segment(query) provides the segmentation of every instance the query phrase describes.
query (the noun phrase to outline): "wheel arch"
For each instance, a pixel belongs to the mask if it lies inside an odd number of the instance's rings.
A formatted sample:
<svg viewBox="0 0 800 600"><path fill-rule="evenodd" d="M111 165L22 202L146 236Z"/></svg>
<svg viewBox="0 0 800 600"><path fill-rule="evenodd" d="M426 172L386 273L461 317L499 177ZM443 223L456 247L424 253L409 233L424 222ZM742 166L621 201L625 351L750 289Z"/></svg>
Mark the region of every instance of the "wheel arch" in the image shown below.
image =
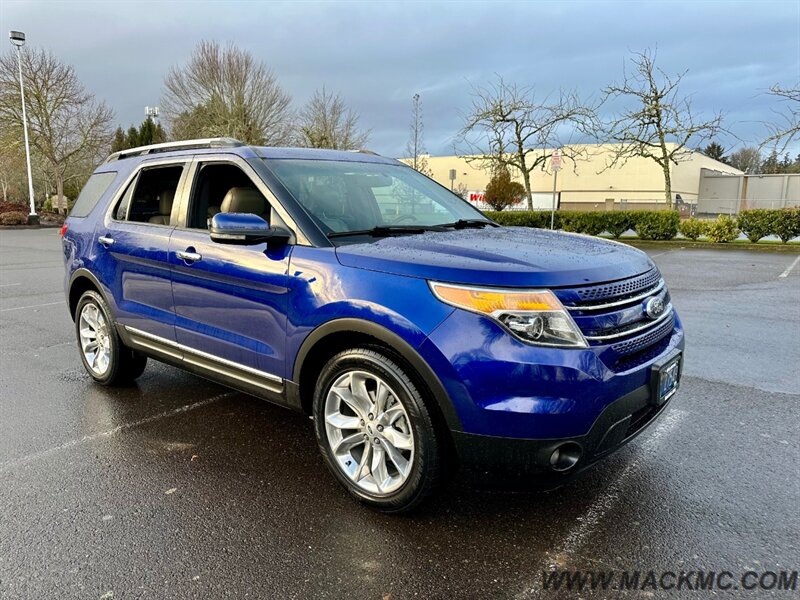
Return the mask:
<svg viewBox="0 0 800 600"><path fill-rule="evenodd" d="M97 278L88 270L84 268L79 268L70 277L68 289L68 307L71 318L75 321L75 312L81 296L87 291L92 290L100 294L106 302L107 305L111 306L104 291L103 287Z"/></svg>
<svg viewBox="0 0 800 600"><path fill-rule="evenodd" d="M298 385L299 403L305 413L310 415L316 376L328 360L340 351L359 346L377 346L382 348L392 357L396 357L412 371L409 376L422 386L426 397L432 404L431 408L435 411L440 425L450 430L461 431L461 424L444 387L436 374L418 352L399 335L375 323L356 318L341 318L326 323L313 330L304 341L295 359L291 380Z"/></svg>

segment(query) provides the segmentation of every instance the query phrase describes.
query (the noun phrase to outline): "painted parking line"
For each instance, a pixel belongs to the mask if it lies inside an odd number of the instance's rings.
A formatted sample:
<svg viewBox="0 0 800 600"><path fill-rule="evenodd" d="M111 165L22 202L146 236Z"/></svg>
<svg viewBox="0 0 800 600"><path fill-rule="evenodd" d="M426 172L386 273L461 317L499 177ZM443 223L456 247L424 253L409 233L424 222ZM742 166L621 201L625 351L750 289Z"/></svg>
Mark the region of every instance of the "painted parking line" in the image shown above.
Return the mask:
<svg viewBox="0 0 800 600"><path fill-rule="evenodd" d="M18 307L0 309L0 312L14 311L17 310L32 309L41 307L52 306L61 304L65 304L67 302L64 300L60 300L62 301L47 303Z"/></svg>
<svg viewBox="0 0 800 600"><path fill-rule="evenodd" d="M11 283L9 284L0 284L0 288L7 287L18 286L22 284L20 283Z"/></svg>
<svg viewBox="0 0 800 600"><path fill-rule="evenodd" d="M673 410L663 416L660 422L650 433L646 441L640 446L637 457L624 468L619 476L602 492L582 515L578 517L575 526L571 528L549 555L550 559L547 568L554 569L563 569L570 558L574 557L595 530L600 522L613 507L617 500L621 497L628 482L641 468L644 461L655 449L688 415L687 411ZM537 581L529 586L516 598L539 598L542 592Z"/></svg>
<svg viewBox="0 0 800 600"><path fill-rule="evenodd" d="M132 422L123 424L106 431L96 433L71 440L60 445L4 462L0 464L0 473L70 449L96 440L110 437L127 430L131 429L182 414L204 407L228 397L236 395L238 392L228 392L188 405L183 406Z"/></svg>
<svg viewBox="0 0 800 600"><path fill-rule="evenodd" d="M788 276L791 272L797 265L800 261L800 256L798 256L779 276L779 278L787 278Z"/></svg>

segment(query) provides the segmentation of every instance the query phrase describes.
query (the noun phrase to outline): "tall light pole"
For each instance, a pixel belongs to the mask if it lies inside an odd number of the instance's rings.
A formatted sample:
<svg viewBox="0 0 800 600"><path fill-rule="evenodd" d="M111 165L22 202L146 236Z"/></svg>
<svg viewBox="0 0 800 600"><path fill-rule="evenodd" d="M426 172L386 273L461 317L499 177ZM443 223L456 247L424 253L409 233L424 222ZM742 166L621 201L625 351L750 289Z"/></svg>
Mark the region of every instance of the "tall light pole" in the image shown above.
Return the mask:
<svg viewBox="0 0 800 600"><path fill-rule="evenodd" d="M21 48L25 43L25 33L18 31L9 31L9 37L11 42L17 49L18 66L22 107L22 113L27 169L29 192L30 213L28 219L30 224L37 224L38 218L35 209L29 144L26 109L22 69L21 52Z"/></svg>

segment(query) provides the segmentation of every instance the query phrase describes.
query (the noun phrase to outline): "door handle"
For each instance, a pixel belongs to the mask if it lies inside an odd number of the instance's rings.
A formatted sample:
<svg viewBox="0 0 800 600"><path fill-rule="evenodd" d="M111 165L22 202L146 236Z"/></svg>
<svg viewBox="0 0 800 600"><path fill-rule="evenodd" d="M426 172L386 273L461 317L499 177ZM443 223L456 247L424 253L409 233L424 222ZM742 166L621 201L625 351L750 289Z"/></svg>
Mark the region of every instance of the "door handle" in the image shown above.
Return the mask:
<svg viewBox="0 0 800 600"><path fill-rule="evenodd" d="M189 249L185 251L179 251L176 253L177 257L183 260L188 263L191 263L199 261L202 259L202 255Z"/></svg>
<svg viewBox="0 0 800 600"><path fill-rule="evenodd" d="M114 243L114 239L110 237L106 236L100 236L97 241L101 244L106 248L110 247Z"/></svg>

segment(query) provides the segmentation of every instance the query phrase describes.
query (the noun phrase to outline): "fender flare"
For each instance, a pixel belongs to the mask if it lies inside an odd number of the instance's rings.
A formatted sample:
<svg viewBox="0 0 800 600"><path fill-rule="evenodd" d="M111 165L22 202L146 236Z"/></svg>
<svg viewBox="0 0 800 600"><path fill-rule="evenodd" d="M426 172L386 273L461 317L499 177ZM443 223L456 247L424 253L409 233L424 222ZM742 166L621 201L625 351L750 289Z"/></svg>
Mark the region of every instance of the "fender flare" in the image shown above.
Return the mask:
<svg viewBox="0 0 800 600"><path fill-rule="evenodd" d="M413 347L397 334L384 327L369 321L355 318L340 318L325 323L319 326L310 333L303 342L296 356L292 373L292 381L299 382L300 375L306 358L316 344L329 335L342 332L354 332L364 334L379 340L391 348L412 367L430 392L440 411L448 428L452 431L462 431L462 425L445 388L435 373L428 364Z"/></svg>
<svg viewBox="0 0 800 600"><path fill-rule="evenodd" d="M86 278L91 282L103 298L107 305L111 308L112 304L108 300L105 287L93 273L84 267L80 267L73 272L70 276L67 288L67 299L68 309L72 316L72 308L70 300L75 281L81 278Z"/></svg>

